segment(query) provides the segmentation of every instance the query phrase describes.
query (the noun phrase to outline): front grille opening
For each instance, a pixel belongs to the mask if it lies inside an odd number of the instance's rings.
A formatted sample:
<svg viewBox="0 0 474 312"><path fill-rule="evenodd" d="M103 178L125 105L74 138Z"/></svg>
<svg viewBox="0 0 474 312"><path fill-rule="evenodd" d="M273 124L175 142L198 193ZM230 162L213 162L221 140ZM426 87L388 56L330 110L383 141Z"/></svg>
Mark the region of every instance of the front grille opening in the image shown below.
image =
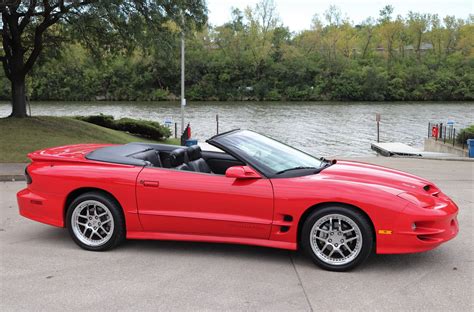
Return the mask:
<svg viewBox="0 0 474 312"><path fill-rule="evenodd" d="M417 221L412 224L412 229L415 230L422 230L427 228L431 228L435 226L435 222L433 221Z"/></svg>

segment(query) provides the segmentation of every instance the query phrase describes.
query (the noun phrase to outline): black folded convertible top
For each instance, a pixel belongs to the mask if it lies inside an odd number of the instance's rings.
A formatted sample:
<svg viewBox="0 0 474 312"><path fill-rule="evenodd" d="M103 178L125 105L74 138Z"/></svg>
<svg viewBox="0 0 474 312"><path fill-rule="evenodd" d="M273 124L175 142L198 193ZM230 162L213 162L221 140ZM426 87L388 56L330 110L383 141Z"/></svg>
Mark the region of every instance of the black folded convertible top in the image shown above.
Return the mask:
<svg viewBox="0 0 474 312"><path fill-rule="evenodd" d="M134 143L129 143L129 144L110 146L100 148L91 152L86 155L86 159L97 161L107 162L112 163L125 164L139 166L144 166L148 163L145 160L137 159L129 156L149 150L154 149L148 146Z"/></svg>
<svg viewBox="0 0 474 312"><path fill-rule="evenodd" d="M155 150L161 153L162 152L168 153L175 149L180 148L180 146L166 144L146 143L135 142L122 145L117 145L100 148L89 153L84 157L87 159L97 161L113 163L130 165L139 166L145 166L150 164L146 160L130 157L136 154L151 150Z"/></svg>

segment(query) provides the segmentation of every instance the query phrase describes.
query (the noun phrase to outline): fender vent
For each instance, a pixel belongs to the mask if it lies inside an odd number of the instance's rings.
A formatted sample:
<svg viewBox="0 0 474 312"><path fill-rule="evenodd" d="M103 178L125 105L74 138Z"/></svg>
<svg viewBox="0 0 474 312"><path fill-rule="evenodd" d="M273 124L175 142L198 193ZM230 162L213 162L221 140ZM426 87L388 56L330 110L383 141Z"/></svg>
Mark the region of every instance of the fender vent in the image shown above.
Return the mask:
<svg viewBox="0 0 474 312"><path fill-rule="evenodd" d="M284 215L283 218L284 221L287 222L291 222L293 221L293 217L290 215Z"/></svg>
<svg viewBox="0 0 474 312"><path fill-rule="evenodd" d="M290 227L288 226L281 226L280 228L280 232L284 233L288 232Z"/></svg>

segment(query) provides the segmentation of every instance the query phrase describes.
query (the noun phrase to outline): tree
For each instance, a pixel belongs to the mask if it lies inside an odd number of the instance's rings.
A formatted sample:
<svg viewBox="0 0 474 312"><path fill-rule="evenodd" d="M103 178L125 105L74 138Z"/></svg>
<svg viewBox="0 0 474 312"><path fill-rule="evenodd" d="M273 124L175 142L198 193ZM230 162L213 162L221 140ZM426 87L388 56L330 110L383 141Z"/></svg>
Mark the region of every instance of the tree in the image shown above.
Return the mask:
<svg viewBox="0 0 474 312"><path fill-rule="evenodd" d="M367 56L369 52L369 48L371 45L374 35L374 21L372 18L368 18L358 27L359 29L359 39L361 39L362 47L362 57L364 60Z"/></svg>
<svg viewBox="0 0 474 312"><path fill-rule="evenodd" d="M94 21L102 21L98 32L120 34L127 41L133 41L142 34L146 34L145 27L157 28L161 31L165 31L161 26L168 21L175 20L179 25L183 19L188 24L191 20L202 26L206 20L206 8L203 0L179 0L175 1L159 0L152 1L144 0L103 0L99 1L89 0L29 0L15 1L3 1L0 8L2 15L2 21L0 25L2 29L2 37L3 53L0 57L6 77L11 81L12 117L26 117L26 96L25 80L27 75L32 69L45 46L48 32L55 25L67 22L67 20L80 21L82 16ZM131 30L135 36L127 36Z"/></svg>
<svg viewBox="0 0 474 312"><path fill-rule="evenodd" d="M431 15L425 14L415 13L410 11L408 15L408 29L413 38L413 45L419 61L421 57L421 48L423 37L429 26L429 23L431 19Z"/></svg>

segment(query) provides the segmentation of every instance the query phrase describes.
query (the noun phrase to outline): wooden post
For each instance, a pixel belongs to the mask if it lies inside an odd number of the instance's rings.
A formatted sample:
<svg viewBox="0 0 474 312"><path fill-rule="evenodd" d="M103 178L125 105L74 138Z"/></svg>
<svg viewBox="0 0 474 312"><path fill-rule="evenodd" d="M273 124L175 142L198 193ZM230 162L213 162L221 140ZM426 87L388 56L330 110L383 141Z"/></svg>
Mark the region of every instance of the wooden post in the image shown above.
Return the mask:
<svg viewBox="0 0 474 312"><path fill-rule="evenodd" d="M378 113L376 113L377 130L377 143L381 142L380 141L380 127L379 123L380 125L381 115Z"/></svg>
<svg viewBox="0 0 474 312"><path fill-rule="evenodd" d="M217 113L216 115L216 131L218 135L219 133L219 117Z"/></svg>
<svg viewBox="0 0 474 312"><path fill-rule="evenodd" d="M174 125L175 134L175 138L177 138L177 122L175 122Z"/></svg>

